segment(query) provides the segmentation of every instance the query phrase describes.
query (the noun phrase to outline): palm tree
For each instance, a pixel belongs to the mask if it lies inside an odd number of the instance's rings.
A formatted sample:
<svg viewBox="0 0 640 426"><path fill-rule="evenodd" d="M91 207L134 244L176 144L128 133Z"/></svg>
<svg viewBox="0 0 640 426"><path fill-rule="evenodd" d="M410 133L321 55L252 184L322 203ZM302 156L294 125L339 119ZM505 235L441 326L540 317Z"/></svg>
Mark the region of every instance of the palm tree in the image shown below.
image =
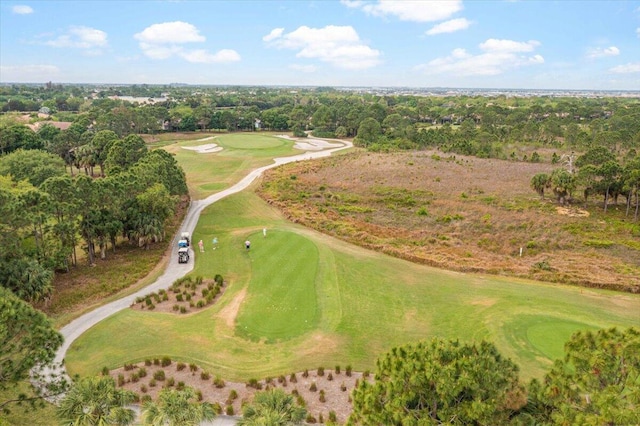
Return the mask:
<svg viewBox="0 0 640 426"><path fill-rule="evenodd" d="M132 424L135 419L135 411L125 407L133 402L136 396L133 392L121 389L117 389L114 380L110 377L88 377L75 383L62 401L58 409L58 415L63 425L84 426L91 426L116 425L123 426Z"/></svg>
<svg viewBox="0 0 640 426"><path fill-rule="evenodd" d="M215 416L215 412L213 406L209 403L204 402L200 403L195 400L196 394L192 388L185 388L185 390L162 389L159 394L156 402L149 401L144 404L143 413L143 420L145 425L158 426L197 426L203 421L211 421Z"/></svg>
<svg viewBox="0 0 640 426"><path fill-rule="evenodd" d="M306 410L302 407L295 405L293 396L286 393L280 389L276 389L263 392L258 392L255 396L253 403L246 406L243 410L243 418L238 423L239 426L288 426L301 424L306 415Z"/></svg>

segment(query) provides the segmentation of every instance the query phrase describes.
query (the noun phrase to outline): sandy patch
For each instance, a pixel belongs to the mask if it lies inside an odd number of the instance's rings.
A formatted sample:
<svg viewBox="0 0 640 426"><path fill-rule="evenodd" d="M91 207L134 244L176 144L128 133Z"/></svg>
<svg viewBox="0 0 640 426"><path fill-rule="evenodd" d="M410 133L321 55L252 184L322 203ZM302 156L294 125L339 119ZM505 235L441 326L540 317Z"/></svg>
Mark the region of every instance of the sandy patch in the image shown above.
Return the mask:
<svg viewBox="0 0 640 426"><path fill-rule="evenodd" d="M219 312L218 317L224 320L224 321L228 327L233 328L235 323L235 319L239 311L239 309L246 296L247 291L245 287L238 293L230 303Z"/></svg>
<svg viewBox="0 0 640 426"><path fill-rule="evenodd" d="M587 211L575 207L571 208L559 206L555 208L558 214L564 215L572 217L589 217L590 213Z"/></svg>
<svg viewBox="0 0 640 426"><path fill-rule="evenodd" d="M335 148L343 145L339 143L332 143L324 140L309 138L301 139L297 138L293 138L287 135L277 135L277 137L289 140L296 141L294 148L307 151L318 151L329 148Z"/></svg>
<svg viewBox="0 0 640 426"><path fill-rule="evenodd" d="M222 378L204 371L196 365L182 364L178 368L178 362L173 362L169 365L162 367L159 360L143 362L129 365L127 370L120 368L110 371L110 374L122 388L134 391L141 396L148 395L154 400L162 388L167 387L176 388L184 386L191 387L201 392L203 401L219 404L224 413L229 406L233 407L233 414L241 415L242 403L251 401L257 389L244 383L226 381ZM355 386L357 381L364 380L373 381L372 374L365 378L361 372L353 372L348 376L344 368L339 371L327 369L321 374L316 369L260 380L258 386L263 390L270 388L279 388L287 393L298 394L305 400L307 412L318 420L321 414L325 423L329 419L329 411L335 411L338 424L343 424L351 413L352 407L349 397ZM164 380L151 380L159 369L164 371ZM324 402L320 400L321 390L324 395ZM145 376L139 378L141 370ZM316 391L311 390L314 383Z"/></svg>
<svg viewBox="0 0 640 426"><path fill-rule="evenodd" d="M181 148L185 149L195 151L199 153L214 153L222 150L224 149L216 144L203 144L205 145L195 146L184 146ZM205 140L207 139L202 139Z"/></svg>

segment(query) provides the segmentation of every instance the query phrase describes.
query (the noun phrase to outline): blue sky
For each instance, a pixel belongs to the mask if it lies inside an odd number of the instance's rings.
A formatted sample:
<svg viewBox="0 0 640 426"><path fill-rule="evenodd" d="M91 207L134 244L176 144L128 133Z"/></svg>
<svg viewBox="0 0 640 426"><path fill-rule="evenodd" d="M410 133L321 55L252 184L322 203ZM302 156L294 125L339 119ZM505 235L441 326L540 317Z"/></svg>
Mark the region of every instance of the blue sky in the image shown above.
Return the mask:
<svg viewBox="0 0 640 426"><path fill-rule="evenodd" d="M385 0L363 1L190 1L186 0L108 1L0 1L0 82L22 82L163 84L174 83L229 85L392 86L430 87L640 90L640 1L592 1L467 0L433 1Z"/></svg>

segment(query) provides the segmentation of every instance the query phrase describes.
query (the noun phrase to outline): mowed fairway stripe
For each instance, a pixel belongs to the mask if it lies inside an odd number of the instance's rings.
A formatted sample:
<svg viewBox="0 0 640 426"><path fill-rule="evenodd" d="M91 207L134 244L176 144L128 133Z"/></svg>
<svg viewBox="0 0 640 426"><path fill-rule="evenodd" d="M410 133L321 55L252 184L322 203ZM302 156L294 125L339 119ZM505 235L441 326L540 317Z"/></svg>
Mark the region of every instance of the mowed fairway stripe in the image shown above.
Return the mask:
<svg viewBox="0 0 640 426"><path fill-rule="evenodd" d="M248 287L248 294L240 309L237 325L238 335L253 340L264 339L268 342L287 339L298 336L316 328L319 315L316 296L315 281L318 268L318 250L310 240L294 233L279 231L271 231L266 239L259 233L249 237L252 241L251 250L246 253L251 259L251 280Z"/></svg>

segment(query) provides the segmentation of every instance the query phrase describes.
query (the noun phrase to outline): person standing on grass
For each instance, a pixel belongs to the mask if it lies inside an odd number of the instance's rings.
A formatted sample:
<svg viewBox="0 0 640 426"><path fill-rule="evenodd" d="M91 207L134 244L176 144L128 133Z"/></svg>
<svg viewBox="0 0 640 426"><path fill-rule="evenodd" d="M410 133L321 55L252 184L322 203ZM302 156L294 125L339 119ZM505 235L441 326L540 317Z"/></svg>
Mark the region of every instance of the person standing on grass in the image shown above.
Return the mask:
<svg viewBox="0 0 640 426"><path fill-rule="evenodd" d="M212 241L213 246L213 250L215 250L217 247L218 241L217 237L214 237Z"/></svg>
<svg viewBox="0 0 640 426"><path fill-rule="evenodd" d="M201 239L198 243L198 244L200 251L200 252L204 252L204 244L202 240Z"/></svg>
<svg viewBox="0 0 640 426"><path fill-rule="evenodd" d="M263 228L263 237L266 237L267 231L267 229L265 228Z"/></svg>
<svg viewBox="0 0 640 426"><path fill-rule="evenodd" d="M249 240L246 240L245 242L245 246L246 250L249 250L250 248L250 244L251 244Z"/></svg>

